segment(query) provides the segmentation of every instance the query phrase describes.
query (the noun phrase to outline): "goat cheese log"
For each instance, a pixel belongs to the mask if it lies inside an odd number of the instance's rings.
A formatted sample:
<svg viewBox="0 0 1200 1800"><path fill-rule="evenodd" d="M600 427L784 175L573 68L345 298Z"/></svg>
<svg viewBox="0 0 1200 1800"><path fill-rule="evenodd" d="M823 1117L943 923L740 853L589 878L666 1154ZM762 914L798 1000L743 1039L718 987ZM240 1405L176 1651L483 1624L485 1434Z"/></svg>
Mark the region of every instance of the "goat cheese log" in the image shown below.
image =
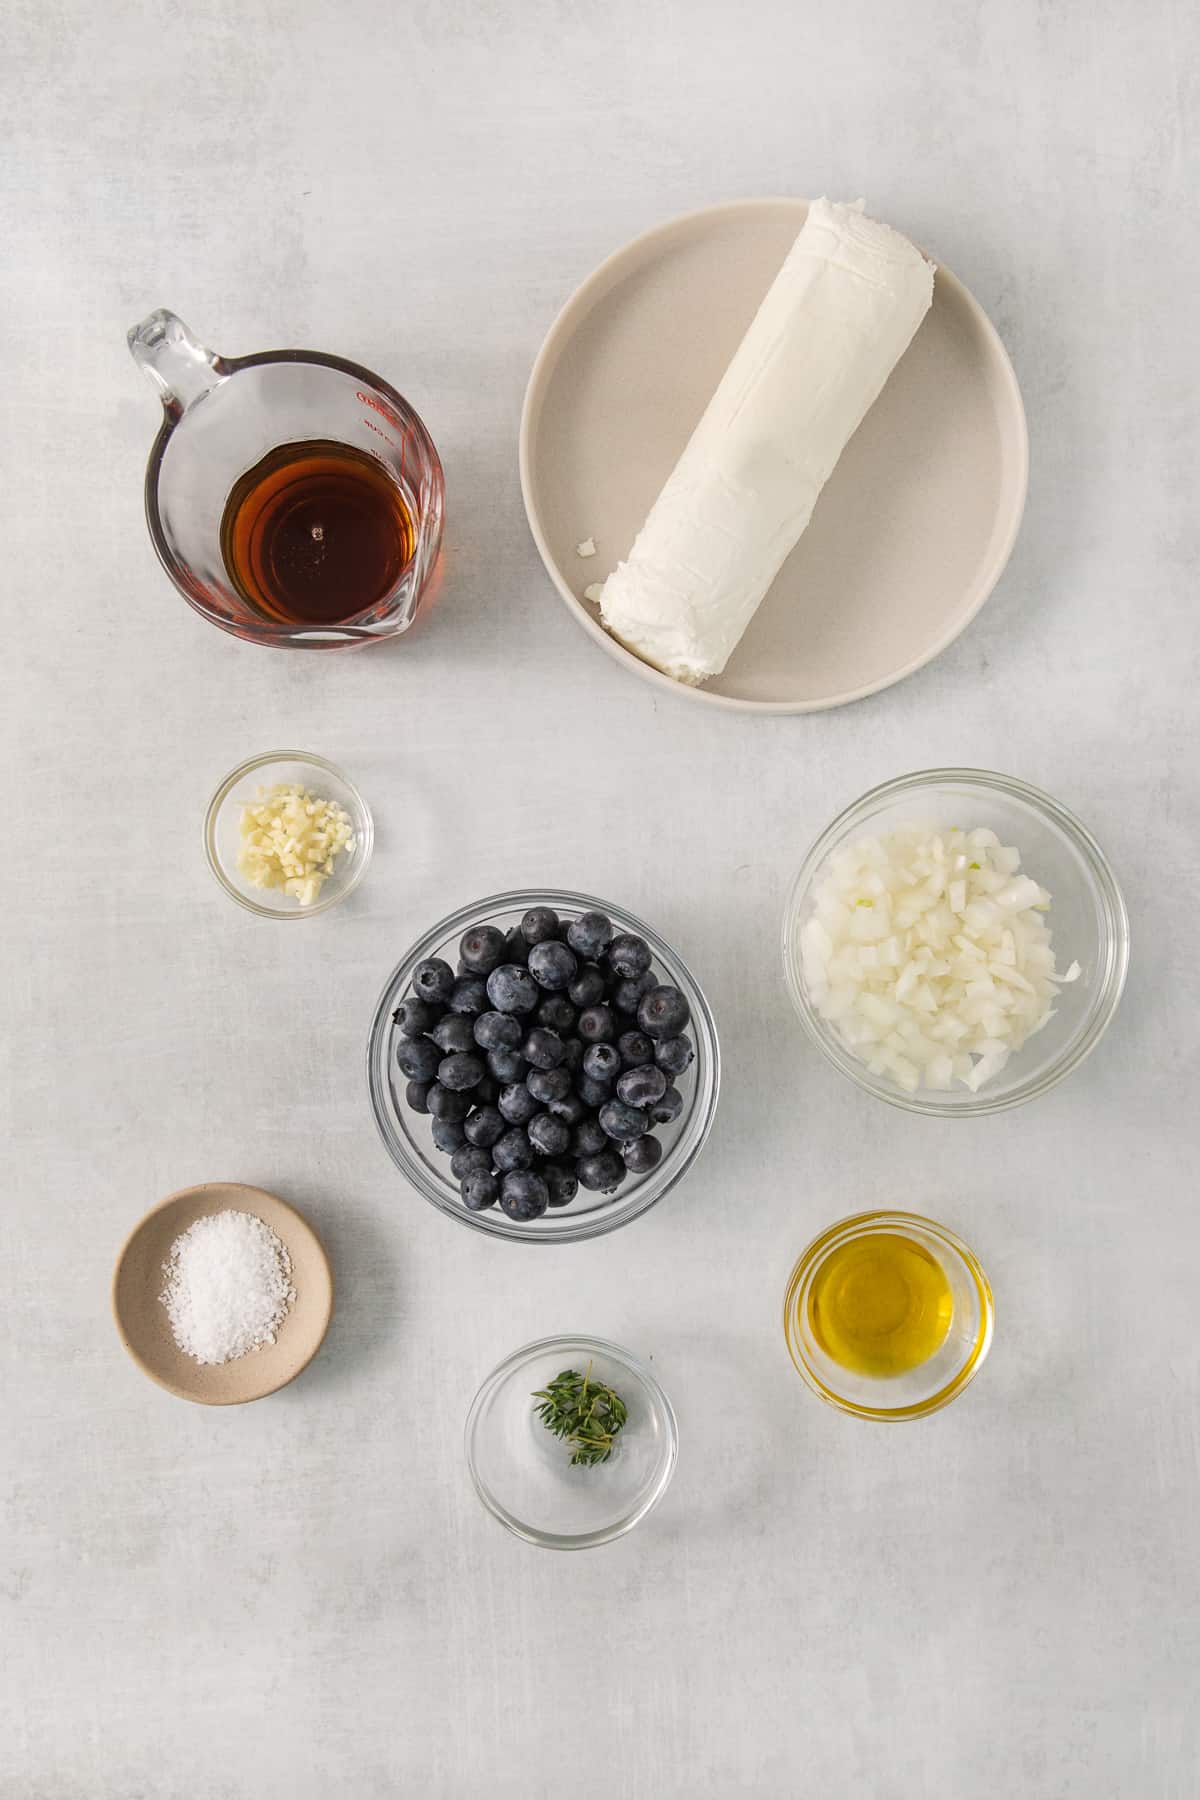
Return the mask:
<svg viewBox="0 0 1200 1800"><path fill-rule="evenodd" d="M861 207L821 199L812 203L805 223L631 550L601 587L599 602L604 626L638 656L678 680L695 685L722 671L786 557L808 525L818 496L841 454L908 346L932 301L934 268L903 235L865 216Z"/></svg>

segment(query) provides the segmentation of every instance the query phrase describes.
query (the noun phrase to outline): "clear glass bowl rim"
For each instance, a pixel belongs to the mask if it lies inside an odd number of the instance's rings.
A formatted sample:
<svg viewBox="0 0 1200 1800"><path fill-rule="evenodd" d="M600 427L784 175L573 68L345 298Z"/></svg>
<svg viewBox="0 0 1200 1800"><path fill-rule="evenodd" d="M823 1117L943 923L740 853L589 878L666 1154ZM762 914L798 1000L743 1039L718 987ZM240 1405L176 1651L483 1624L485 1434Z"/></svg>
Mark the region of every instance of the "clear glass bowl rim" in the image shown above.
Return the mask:
<svg viewBox="0 0 1200 1800"><path fill-rule="evenodd" d="M934 1117L978 1117L1010 1109L1050 1090L1083 1062L1103 1037L1117 1008L1127 979L1130 950L1130 926L1125 902L1109 862L1094 837L1073 813L1040 789L1017 778L981 769L948 766L898 776L872 789L840 813L814 842L789 888L782 925L782 953L788 992L807 1034L831 1064L863 1090L902 1110ZM846 836L880 806L903 796L954 783L969 783L1025 803L1048 818L1073 843L1091 874L1107 927L1107 960L1099 990L1099 1002L1087 1027L1048 1068L1005 1094L990 1094L985 1090L969 1098L950 1102L936 1094L905 1094L872 1075L820 1020L807 999L791 926L812 880L828 856Z"/></svg>
<svg viewBox="0 0 1200 1800"><path fill-rule="evenodd" d="M204 820L204 846L208 865L223 890L242 907L256 915L274 920L289 921L310 918L328 910L342 901L359 885L371 860L374 836L374 825L370 810L359 789L337 765L315 753L285 749L265 752L245 760L222 780L209 803ZM216 825L222 806L238 783L261 768L279 762L301 763L322 771L331 776L349 791L357 808L356 829L356 869L348 881L310 906L282 909L266 906L240 891L229 879L216 849Z"/></svg>
<svg viewBox="0 0 1200 1800"><path fill-rule="evenodd" d="M459 1224L511 1242L555 1245L588 1240L624 1226L656 1205L679 1182L697 1160L709 1136L716 1113L721 1083L721 1058L715 1021L702 987L682 957L655 930L625 908L594 896L561 889L531 889L495 894L459 908L422 935L393 968L382 987L366 1043L368 1087L377 1130L394 1164L425 1199ZM661 963L685 975L699 1003L693 1011L693 1026L710 1070L710 1095L694 1140L683 1153L664 1158L659 1167L629 1194L629 1205L623 1205L620 1190L607 1206L574 1218L564 1209L561 1226L553 1233L528 1233L494 1209L474 1214L446 1196L392 1125L388 1104L377 1079L375 1045L389 1023L392 990L403 967L426 956L471 925L499 913L524 911L537 904L607 913L625 929L644 935ZM702 1098L698 1087L688 1121Z"/></svg>
<svg viewBox="0 0 1200 1800"><path fill-rule="evenodd" d="M476 1494L487 1510L515 1536L537 1547L566 1551L597 1547L625 1535L651 1511L669 1487L678 1459L679 1439L678 1422L672 1404L655 1375L640 1358L612 1341L584 1334L559 1334L526 1344L509 1355L483 1380L470 1406L464 1429L464 1443L467 1465ZM585 1346L629 1367L649 1392L665 1432L668 1448L658 1479L639 1504L611 1526L577 1536L541 1532L512 1515L487 1489L478 1472L474 1452L474 1439L484 1405L496 1388L525 1361L560 1348Z"/></svg>
<svg viewBox="0 0 1200 1800"><path fill-rule="evenodd" d="M858 1418L882 1422L905 1422L930 1415L948 1405L970 1384L987 1358L994 1332L994 1301L990 1283L974 1251L949 1228L925 1216L908 1212L885 1210L852 1214L823 1229L802 1251L789 1276L783 1304L784 1335L791 1360L810 1389L825 1403ZM867 1226L882 1230L891 1228L903 1236L913 1224L951 1248L963 1259L977 1289L981 1312L981 1323L969 1358L945 1386L926 1400L901 1407L868 1408L832 1390L808 1364L793 1329L798 1298L809 1276L842 1239L852 1237Z"/></svg>

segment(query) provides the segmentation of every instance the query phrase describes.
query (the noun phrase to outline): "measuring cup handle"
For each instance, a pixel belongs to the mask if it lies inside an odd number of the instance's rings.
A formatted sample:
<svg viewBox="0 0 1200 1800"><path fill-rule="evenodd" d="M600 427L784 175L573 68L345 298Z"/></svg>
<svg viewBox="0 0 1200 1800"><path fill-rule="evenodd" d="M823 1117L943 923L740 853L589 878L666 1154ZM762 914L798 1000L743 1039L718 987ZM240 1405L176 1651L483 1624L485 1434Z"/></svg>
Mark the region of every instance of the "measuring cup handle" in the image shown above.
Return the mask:
<svg viewBox="0 0 1200 1800"><path fill-rule="evenodd" d="M134 359L150 379L169 417L175 419L229 375L229 368L224 359L197 342L181 319L167 309L158 309L129 331L126 338Z"/></svg>

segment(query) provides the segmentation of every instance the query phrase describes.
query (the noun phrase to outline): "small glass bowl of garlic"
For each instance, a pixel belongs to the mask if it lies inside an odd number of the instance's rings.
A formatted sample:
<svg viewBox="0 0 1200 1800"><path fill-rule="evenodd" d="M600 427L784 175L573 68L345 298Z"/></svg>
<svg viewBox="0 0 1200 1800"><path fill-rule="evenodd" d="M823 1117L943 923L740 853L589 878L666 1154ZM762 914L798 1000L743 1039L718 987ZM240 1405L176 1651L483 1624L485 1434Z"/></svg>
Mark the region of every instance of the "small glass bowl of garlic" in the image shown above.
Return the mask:
<svg viewBox="0 0 1200 1800"><path fill-rule="evenodd" d="M373 820L364 799L342 771L319 755L282 749L255 756L240 764L221 782L208 807L204 829L205 849L210 868L227 894L252 913L275 919L310 918L331 908L353 891L366 871L373 845Z"/></svg>
<svg viewBox="0 0 1200 1800"><path fill-rule="evenodd" d="M1123 898L1107 859L1084 825L1050 796L1010 776L970 769L938 769L900 777L870 792L834 820L812 847L792 887L783 921L783 957L789 992L808 1034L834 1066L868 1092L903 1109L936 1116L973 1116L1008 1109L1045 1092L1081 1063L1099 1041L1119 1004L1129 961L1129 925Z"/></svg>

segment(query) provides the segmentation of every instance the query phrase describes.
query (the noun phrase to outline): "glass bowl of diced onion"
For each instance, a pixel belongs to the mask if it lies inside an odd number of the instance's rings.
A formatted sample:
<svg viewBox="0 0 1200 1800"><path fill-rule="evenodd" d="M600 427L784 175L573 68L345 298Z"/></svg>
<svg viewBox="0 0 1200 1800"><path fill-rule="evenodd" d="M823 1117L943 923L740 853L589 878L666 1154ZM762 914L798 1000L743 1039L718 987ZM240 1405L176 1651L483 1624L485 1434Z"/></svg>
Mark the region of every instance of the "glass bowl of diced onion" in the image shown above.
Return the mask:
<svg viewBox="0 0 1200 1800"><path fill-rule="evenodd" d="M1125 904L1110 865L1090 832L1058 801L1013 777L971 769L938 769L902 776L869 792L834 820L809 851L789 894L783 922L783 956L789 991L807 1033L834 1066L868 1092L900 1108L935 1116L975 1116L1011 1108L1045 1092L1081 1063L1098 1043L1119 1004L1129 961L1129 927Z"/></svg>
<svg viewBox="0 0 1200 1800"><path fill-rule="evenodd" d="M327 911L354 891L366 871L373 845L373 823L369 809L356 787L336 765L313 753L281 749L249 758L224 778L210 802L204 823L204 844L209 867L226 893L250 912L273 919L306 919Z"/></svg>

